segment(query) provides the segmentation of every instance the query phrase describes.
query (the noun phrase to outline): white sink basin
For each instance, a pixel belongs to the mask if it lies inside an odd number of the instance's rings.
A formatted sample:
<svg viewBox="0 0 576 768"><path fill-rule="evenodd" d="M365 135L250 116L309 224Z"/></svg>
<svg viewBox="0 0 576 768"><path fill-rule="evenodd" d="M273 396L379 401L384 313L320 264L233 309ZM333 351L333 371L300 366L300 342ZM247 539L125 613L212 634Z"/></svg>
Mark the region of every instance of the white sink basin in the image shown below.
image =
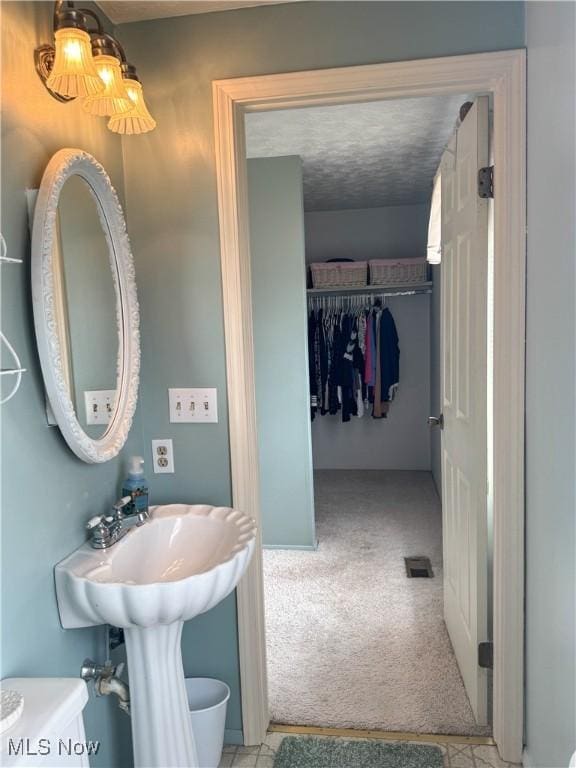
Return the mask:
<svg viewBox="0 0 576 768"><path fill-rule="evenodd" d="M198 768L197 754L189 714L180 645L183 622L209 610L221 601L234 589L247 567L254 549L256 529L253 519L233 509L203 505L169 505L152 507L150 520L141 526L132 528L123 538L107 550L96 550L86 543L55 567L57 599L62 625L66 629L108 624L124 628L129 671L134 755L134 768Z"/></svg>
<svg viewBox="0 0 576 768"><path fill-rule="evenodd" d="M245 571L253 550L255 533L254 521L243 513L228 508L203 505L169 505L152 507L150 521L139 527L132 528L122 539L107 550L95 550L88 542L57 565L55 570L57 599L63 628L76 628L105 624L126 628L150 626L188 620L212 608L232 591Z"/></svg>

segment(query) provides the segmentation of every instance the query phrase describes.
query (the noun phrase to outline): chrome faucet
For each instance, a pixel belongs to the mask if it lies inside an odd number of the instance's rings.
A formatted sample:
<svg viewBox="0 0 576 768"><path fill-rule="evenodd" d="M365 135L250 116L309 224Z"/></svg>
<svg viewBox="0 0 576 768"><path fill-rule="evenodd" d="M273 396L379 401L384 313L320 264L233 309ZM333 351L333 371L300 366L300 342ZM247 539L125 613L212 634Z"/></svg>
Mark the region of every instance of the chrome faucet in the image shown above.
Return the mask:
<svg viewBox="0 0 576 768"><path fill-rule="evenodd" d="M90 519L86 525L86 529L89 533L92 547L98 549L107 549L118 541L134 526L139 526L145 523L149 518L148 510L142 511L137 509L131 496L125 496L113 505L113 514L97 516Z"/></svg>

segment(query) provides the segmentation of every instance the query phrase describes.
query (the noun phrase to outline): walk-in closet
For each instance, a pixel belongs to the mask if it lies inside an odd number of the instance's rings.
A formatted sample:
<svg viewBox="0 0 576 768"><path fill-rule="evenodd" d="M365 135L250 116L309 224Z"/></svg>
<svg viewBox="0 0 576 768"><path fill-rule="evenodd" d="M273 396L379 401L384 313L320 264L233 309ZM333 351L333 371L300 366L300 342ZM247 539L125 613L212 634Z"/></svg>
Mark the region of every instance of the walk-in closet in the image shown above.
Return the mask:
<svg viewBox="0 0 576 768"><path fill-rule="evenodd" d="M427 262L432 195L439 165L459 123L464 95L253 114L246 117L254 353L255 358L269 701L271 722L305 726L469 735L489 733L474 717L444 619L441 449L438 419L440 412L441 348L441 265Z"/></svg>

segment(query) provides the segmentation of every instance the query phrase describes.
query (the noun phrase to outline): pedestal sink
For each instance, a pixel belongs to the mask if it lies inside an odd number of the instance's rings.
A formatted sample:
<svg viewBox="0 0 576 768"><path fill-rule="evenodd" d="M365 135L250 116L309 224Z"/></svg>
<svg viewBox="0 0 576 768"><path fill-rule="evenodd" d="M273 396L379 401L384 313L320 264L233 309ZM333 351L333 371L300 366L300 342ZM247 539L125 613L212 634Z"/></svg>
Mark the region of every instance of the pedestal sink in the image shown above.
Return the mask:
<svg viewBox="0 0 576 768"><path fill-rule="evenodd" d="M181 650L181 638L183 622L209 610L221 601L234 589L247 567L255 545L255 523L249 516L230 508L201 505L169 505L152 507L150 521L132 529L108 550L95 550L87 543L57 565L55 571L57 599L62 626L67 629L107 624L124 628L130 678L133 744L135 768L197 768L198 762L188 709Z"/></svg>

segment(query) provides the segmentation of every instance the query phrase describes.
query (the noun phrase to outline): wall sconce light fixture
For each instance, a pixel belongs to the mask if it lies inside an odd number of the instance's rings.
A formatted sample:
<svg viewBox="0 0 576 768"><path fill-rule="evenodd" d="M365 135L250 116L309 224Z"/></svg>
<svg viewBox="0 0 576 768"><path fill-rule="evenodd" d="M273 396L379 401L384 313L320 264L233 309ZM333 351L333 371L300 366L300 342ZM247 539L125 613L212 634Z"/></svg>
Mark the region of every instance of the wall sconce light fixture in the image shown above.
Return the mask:
<svg viewBox="0 0 576 768"><path fill-rule="evenodd" d="M94 64L99 77L104 85L104 89L96 94L86 97L83 102L83 108L90 114L97 116L109 116L128 111L131 107L131 102L128 96L121 72L121 60L117 58L119 49L114 40L111 36L100 34L92 39L92 52Z"/></svg>
<svg viewBox="0 0 576 768"><path fill-rule="evenodd" d="M137 134L153 130L156 126L156 122L151 115L144 100L142 86L137 77L135 68L128 64L122 64L124 82L128 96L131 102L131 108L129 111L114 115L110 119L108 123L108 128L112 131L116 133L127 135Z"/></svg>
<svg viewBox="0 0 576 768"><path fill-rule="evenodd" d="M83 96L83 107L90 115L111 117L108 126L112 131L122 134L138 134L153 130L157 124L149 112L143 98L142 87L134 67L127 62L123 48L113 36L104 32L98 16L92 10L75 8L72 1L56 0L54 12L54 31L55 45L42 45L35 50L35 60L37 73L52 96L61 101L69 101ZM89 20L96 21L96 30L89 29Z"/></svg>

